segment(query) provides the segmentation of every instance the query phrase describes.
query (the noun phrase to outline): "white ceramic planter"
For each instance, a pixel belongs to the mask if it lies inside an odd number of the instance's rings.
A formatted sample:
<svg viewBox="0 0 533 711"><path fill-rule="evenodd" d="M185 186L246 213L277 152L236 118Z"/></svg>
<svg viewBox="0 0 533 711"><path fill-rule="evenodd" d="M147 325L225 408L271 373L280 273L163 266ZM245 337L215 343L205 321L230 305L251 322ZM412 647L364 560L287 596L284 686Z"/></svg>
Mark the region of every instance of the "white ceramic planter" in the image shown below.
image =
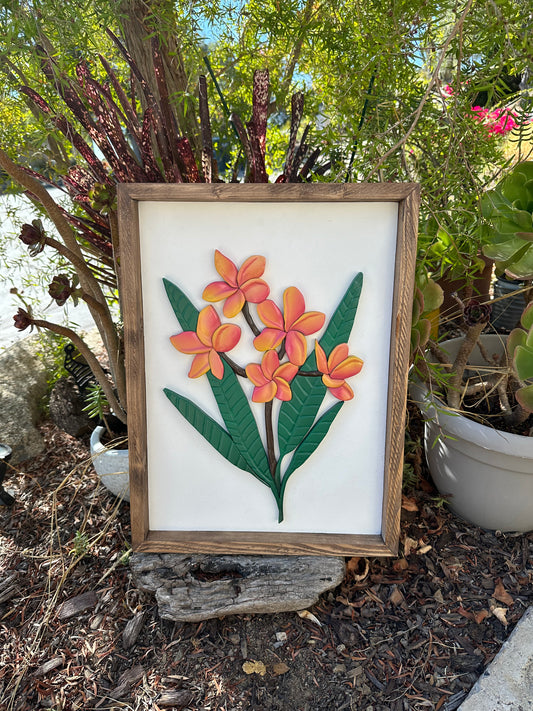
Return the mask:
<svg viewBox="0 0 533 711"><path fill-rule="evenodd" d="M91 455L95 469L104 486L112 493L116 496L122 497L124 500L129 501L130 494L129 489L129 461L128 450L116 449L108 449L101 441L101 437L105 431L104 427L100 426L95 428L90 439L90 447Z"/></svg>
<svg viewBox="0 0 533 711"><path fill-rule="evenodd" d="M424 385L416 382L410 384L410 394L420 408L425 419L425 449L427 462L434 482L441 495L450 497L450 508L457 514L475 524L488 529L525 532L533 529L533 438L499 431L449 411L441 402L432 396ZM501 353L505 343L499 335L482 336L484 345L489 353ZM444 342L442 346L453 358L463 340L459 338ZM471 359L472 366L486 364L476 347Z"/></svg>

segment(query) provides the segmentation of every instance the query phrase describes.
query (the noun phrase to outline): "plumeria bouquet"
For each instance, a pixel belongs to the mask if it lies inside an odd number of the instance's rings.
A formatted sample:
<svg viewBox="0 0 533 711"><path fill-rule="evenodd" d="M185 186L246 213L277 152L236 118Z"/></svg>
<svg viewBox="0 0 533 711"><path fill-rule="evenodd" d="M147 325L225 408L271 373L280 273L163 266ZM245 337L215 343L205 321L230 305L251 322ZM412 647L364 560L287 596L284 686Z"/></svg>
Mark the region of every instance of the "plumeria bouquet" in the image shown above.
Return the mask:
<svg viewBox="0 0 533 711"><path fill-rule="evenodd" d="M261 255L250 256L239 269L228 257L215 250L215 267L222 280L211 283L203 290L203 299L209 304L199 311L177 285L165 279L164 284L171 305L183 331L170 337L171 344L180 352L194 356L189 373L190 378L207 377L225 427L219 424L189 399L170 389L165 389L166 396L195 429L230 463L251 474L271 489L278 507L280 523L283 519L283 501L287 481L294 471L303 465L323 440L344 403L355 396L346 380L362 371L363 361L349 353L348 343L358 306L364 276L359 272L353 279L320 338L311 348L307 338L321 331L326 321L325 313L306 310L304 295L292 285L283 292L283 310L269 297L270 289L263 277L267 261ZM228 355L242 339L243 333L239 325L222 321L213 303L223 302L222 315L230 320L241 314L250 330L260 361L241 366ZM241 384L246 378L254 386L250 401L264 405L265 444L247 395ZM320 415L319 411L328 391L338 401ZM274 400L281 401L275 429Z"/></svg>

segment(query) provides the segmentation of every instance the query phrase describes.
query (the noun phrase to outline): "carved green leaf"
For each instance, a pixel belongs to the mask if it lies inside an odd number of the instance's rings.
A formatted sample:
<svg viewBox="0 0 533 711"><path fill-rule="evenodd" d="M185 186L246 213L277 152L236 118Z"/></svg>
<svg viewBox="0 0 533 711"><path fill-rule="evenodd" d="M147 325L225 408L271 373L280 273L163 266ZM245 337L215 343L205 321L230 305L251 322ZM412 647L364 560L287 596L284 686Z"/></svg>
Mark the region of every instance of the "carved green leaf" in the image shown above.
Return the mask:
<svg viewBox="0 0 533 711"><path fill-rule="evenodd" d="M311 429L296 449L293 455L290 463L284 475L281 490L281 496L282 498L288 480L292 473L304 464L317 448L323 440L344 403L341 400L325 412Z"/></svg>
<svg viewBox="0 0 533 711"><path fill-rule="evenodd" d="M266 479L270 476L270 471L267 456L259 432L256 421L246 396L235 374L228 365L224 362L224 376L220 381L208 372L208 378L221 415L231 438L255 474Z"/></svg>
<svg viewBox="0 0 533 711"><path fill-rule="evenodd" d="M250 466L244 458L226 430L221 426L194 403L187 398L165 387L164 391L168 399L192 426L226 459L232 464L241 469L251 473L258 478L264 483L268 485L268 481L251 470Z"/></svg>
<svg viewBox="0 0 533 711"><path fill-rule="evenodd" d="M304 438L313 424L327 389L323 384L320 377L307 377L297 376L291 383L292 398L288 401L284 401L280 409L278 424L278 438L281 457L295 449ZM337 344L348 342L357 311L363 282L363 273L358 273L352 281L332 317L319 343L328 355ZM313 349L301 370L311 371L316 369L316 361Z"/></svg>
<svg viewBox="0 0 533 711"><path fill-rule="evenodd" d="M218 407L227 429L229 435L243 458L248 464L248 469L256 476L262 480L268 480L270 473L267 456L258 430L256 421L246 397L238 381L237 376L225 362L223 379L219 380L210 373L207 374ZM166 292L177 319L184 330L196 330L199 311L177 285L164 278L164 284Z"/></svg>
<svg viewBox="0 0 533 711"><path fill-rule="evenodd" d="M189 299L181 290L178 286L166 279L163 279L164 286L170 303L178 321L184 331L196 331L197 323L199 312Z"/></svg>

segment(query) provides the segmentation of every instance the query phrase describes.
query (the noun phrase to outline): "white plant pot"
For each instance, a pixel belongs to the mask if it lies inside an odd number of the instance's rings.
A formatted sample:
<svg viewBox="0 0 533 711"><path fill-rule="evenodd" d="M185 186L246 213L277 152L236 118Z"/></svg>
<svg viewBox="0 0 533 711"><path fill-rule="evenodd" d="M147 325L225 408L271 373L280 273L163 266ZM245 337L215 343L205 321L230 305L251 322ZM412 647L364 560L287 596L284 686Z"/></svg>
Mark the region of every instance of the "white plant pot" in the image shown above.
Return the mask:
<svg viewBox="0 0 533 711"><path fill-rule="evenodd" d="M129 458L127 449L115 449L106 447L100 440L105 430L103 426L99 426L94 429L90 439L90 450L94 467L102 483L111 493L128 501L130 497L129 486Z"/></svg>
<svg viewBox="0 0 533 711"><path fill-rule="evenodd" d="M456 514L479 526L489 529L526 532L533 529L533 438L504 432L481 424L448 410L442 402L430 394L425 386L419 382L412 382L410 386L410 394L420 408L425 420L425 449L428 466L435 484L441 495L449 497L450 507ZM484 346L490 354L503 352L504 341L499 335L486 335L481 337ZM459 338L442 343L441 346L453 359L463 339ZM472 365L486 365L477 347L469 360Z"/></svg>

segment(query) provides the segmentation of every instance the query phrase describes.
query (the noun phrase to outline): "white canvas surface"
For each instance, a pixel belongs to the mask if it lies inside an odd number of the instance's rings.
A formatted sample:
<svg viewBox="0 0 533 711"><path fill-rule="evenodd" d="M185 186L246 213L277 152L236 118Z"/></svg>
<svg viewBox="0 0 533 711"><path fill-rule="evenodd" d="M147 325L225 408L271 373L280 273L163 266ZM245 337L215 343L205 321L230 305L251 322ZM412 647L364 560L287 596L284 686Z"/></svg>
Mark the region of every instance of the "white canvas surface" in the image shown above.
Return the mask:
<svg viewBox="0 0 533 711"><path fill-rule="evenodd" d="M396 203L294 203L139 202L145 350L150 530L305 532L379 534L381 530L389 351L398 207ZM203 439L171 404L162 390L169 387L192 400L223 425L206 376L194 380L187 377L193 356L182 354L171 345L169 337L181 331L161 282L164 277L179 286L199 310L208 304L201 299L206 284L220 279L214 267L215 248L241 266L247 257L257 254L267 257L264 278L271 288L270 297L282 308L283 290L296 285L305 297L307 311L323 311L328 322L357 271L364 273L364 283L350 342L350 353L364 360L363 371L348 381L355 393L354 399L345 403L323 442L306 463L292 475L285 492L285 520L277 524L277 508L272 492L249 474L231 465ZM229 355L241 366L260 361L261 355L252 347L253 336L241 316L230 321L242 327L241 343ZM264 405L252 405L262 433ZM323 331L308 337L308 348L312 348ZM322 409L337 402L328 392ZM240 379L250 397L253 386L249 381ZM214 305L224 322L221 303Z"/></svg>

